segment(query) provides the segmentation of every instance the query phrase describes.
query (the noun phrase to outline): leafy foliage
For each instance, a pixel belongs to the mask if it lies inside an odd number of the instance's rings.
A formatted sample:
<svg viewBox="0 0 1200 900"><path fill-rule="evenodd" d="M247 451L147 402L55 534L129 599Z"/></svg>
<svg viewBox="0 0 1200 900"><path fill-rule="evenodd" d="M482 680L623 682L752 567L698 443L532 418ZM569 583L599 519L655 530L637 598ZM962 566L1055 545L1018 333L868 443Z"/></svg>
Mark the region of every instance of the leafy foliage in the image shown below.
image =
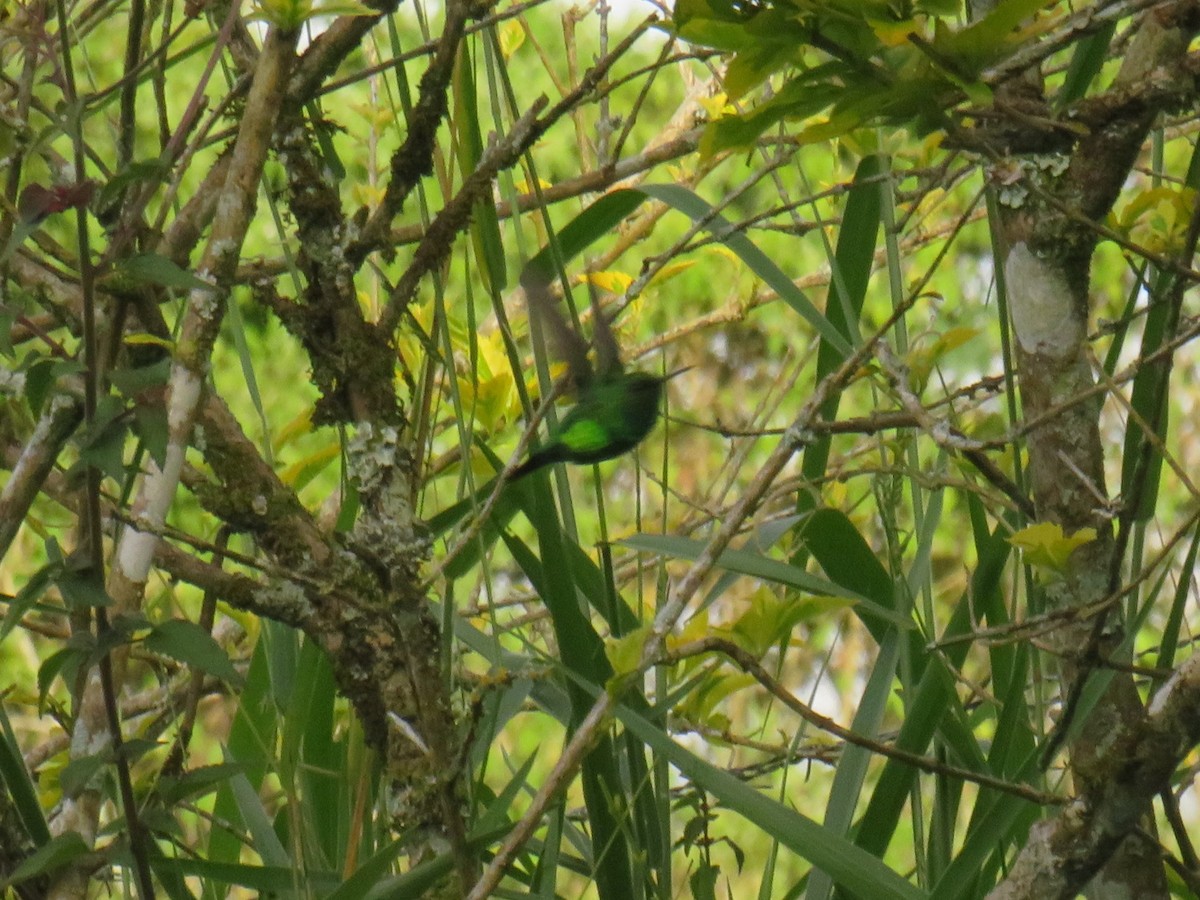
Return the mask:
<svg viewBox="0 0 1200 900"><path fill-rule="evenodd" d="M779 2L739 8L717 0L683 0L675 5L673 25L684 40L735 53L723 82L728 102L740 101L774 75L784 76L770 98L741 113L725 115L710 124L702 146L707 154L752 147L756 139L782 120L809 121L796 135L802 144L839 138L876 122L911 127L919 134L954 127L947 113L963 102L987 106L992 95L981 74L1054 24L1052 15L1039 16L1031 25L1026 20L1043 12L1046 4L1032 0L1005 0L976 22L957 28L954 23L960 12L958 3L843 3Z"/></svg>

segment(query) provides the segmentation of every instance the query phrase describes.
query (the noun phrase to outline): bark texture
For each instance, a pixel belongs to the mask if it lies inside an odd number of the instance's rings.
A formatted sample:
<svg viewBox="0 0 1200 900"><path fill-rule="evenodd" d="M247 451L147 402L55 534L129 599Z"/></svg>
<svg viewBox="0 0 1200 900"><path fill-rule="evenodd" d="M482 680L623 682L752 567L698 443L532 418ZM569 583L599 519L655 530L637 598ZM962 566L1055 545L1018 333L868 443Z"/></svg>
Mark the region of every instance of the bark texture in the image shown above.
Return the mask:
<svg viewBox="0 0 1200 900"><path fill-rule="evenodd" d="M1137 159L1158 114L1196 96L1186 52L1200 13L1195 2L1158 4L1140 18L1114 85L1104 93L1081 102L1078 111L1088 130L1074 145L1049 154L995 157L996 167L1021 169L1021 191L1006 193L999 221L1024 418L1038 424L1028 433L1029 477L1040 521L1057 523L1069 534L1090 526L1098 538L1076 550L1065 578L1044 585L1047 602L1052 609L1072 609L1095 603L1112 593L1124 544L1114 539L1099 422L1100 402L1076 399L1091 395L1095 383L1088 339L1090 312L1089 267L1105 218ZM1130 675L1117 672L1069 749L1069 766L1077 799L1057 817L1036 827L1009 878L991 894L996 898L1072 897L1086 884L1091 898L1167 898L1163 863L1154 844L1128 835L1149 820L1150 804L1171 770L1150 765L1145 755L1161 724L1150 721ZM1060 672L1064 695L1121 643L1121 626L1114 616L1104 623L1081 617L1055 632L1050 640L1063 659ZM1039 74L1031 68L997 90L997 103L1053 116L1051 105L1043 100ZM1068 694L1066 715L1074 714Z"/></svg>

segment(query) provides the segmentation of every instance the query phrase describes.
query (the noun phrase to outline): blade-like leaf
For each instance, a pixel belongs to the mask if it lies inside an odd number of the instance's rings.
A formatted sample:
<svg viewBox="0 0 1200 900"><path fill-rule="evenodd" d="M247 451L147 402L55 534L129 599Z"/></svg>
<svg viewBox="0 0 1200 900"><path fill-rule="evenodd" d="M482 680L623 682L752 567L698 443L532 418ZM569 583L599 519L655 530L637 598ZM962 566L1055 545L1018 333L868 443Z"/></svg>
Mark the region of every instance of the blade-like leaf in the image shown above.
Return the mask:
<svg viewBox="0 0 1200 900"><path fill-rule="evenodd" d="M226 653L208 632L193 622L177 619L154 626L143 642L147 650L164 655L213 675L234 685L240 685L242 680Z"/></svg>
<svg viewBox="0 0 1200 900"><path fill-rule="evenodd" d="M730 773L712 765L670 739L663 731L624 706L619 706L616 714L621 722L641 740L660 754L699 787L710 793L726 807L751 821L799 855L828 872L839 885L873 900L919 900L927 895L900 877L877 858L865 852L834 831L824 827L787 806L765 796Z"/></svg>

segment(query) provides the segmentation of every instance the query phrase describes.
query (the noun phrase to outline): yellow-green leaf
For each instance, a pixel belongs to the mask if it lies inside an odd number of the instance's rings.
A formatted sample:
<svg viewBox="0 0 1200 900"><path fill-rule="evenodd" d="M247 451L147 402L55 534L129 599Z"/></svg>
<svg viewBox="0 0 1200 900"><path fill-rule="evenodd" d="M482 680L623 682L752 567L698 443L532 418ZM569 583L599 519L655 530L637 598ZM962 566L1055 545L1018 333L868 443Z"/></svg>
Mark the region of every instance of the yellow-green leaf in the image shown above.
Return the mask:
<svg viewBox="0 0 1200 900"><path fill-rule="evenodd" d="M633 281L632 277L625 273L610 270L591 273L580 280L586 280L602 290L616 294L623 293Z"/></svg>
<svg viewBox="0 0 1200 900"><path fill-rule="evenodd" d="M273 448L277 452L298 437L312 432L312 408L309 407L288 422L276 436L273 442Z"/></svg>
<svg viewBox="0 0 1200 900"><path fill-rule="evenodd" d="M123 338L123 342L128 345L135 346L142 346L146 345L162 347L169 350L173 350L175 345L173 341L159 337L155 335L147 333L135 333L127 335Z"/></svg>
<svg viewBox="0 0 1200 900"><path fill-rule="evenodd" d="M1068 536L1064 534L1061 524L1047 522L1033 525L1014 533L1008 540L1010 544L1022 551L1026 562L1035 567L1059 573L1065 572L1070 555L1075 549L1096 539L1097 535L1095 529L1089 527L1081 529Z"/></svg>
<svg viewBox="0 0 1200 900"><path fill-rule="evenodd" d="M646 625L619 638L610 637L605 642L605 654L614 671L614 676L619 676L635 671L640 663L645 643L650 631L650 626Z"/></svg>
<svg viewBox="0 0 1200 900"><path fill-rule="evenodd" d="M306 456L285 469L280 476L282 481L297 490L301 489L334 460L340 457L340 446L336 443L332 443Z"/></svg>
<svg viewBox="0 0 1200 900"><path fill-rule="evenodd" d="M517 19L510 19L503 24L499 30L499 43L502 56L507 60L522 46L526 38L525 29Z"/></svg>
<svg viewBox="0 0 1200 900"><path fill-rule="evenodd" d="M725 630L730 639L749 652L760 658L774 647L787 642L798 624L854 605L854 600L826 595L811 595L789 594L780 599L773 590L762 588L750 597L748 608Z"/></svg>

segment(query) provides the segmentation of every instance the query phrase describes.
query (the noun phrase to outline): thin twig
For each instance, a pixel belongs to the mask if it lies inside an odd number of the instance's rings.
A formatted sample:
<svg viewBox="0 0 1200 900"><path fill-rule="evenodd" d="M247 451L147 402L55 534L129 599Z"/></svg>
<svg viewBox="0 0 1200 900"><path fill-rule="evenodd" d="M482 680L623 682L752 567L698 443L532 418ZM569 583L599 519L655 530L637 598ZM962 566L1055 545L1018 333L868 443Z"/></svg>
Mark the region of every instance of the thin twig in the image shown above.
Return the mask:
<svg viewBox="0 0 1200 900"><path fill-rule="evenodd" d="M1036 790L1028 786L942 762L857 733L820 714L798 699L765 669L751 653L727 639L715 636L708 636L673 648L665 656L664 661L670 663L709 653L719 653L729 658L784 704L808 723L849 743L929 773L948 776L1013 795L1041 806L1059 805L1065 802L1061 797Z"/></svg>

